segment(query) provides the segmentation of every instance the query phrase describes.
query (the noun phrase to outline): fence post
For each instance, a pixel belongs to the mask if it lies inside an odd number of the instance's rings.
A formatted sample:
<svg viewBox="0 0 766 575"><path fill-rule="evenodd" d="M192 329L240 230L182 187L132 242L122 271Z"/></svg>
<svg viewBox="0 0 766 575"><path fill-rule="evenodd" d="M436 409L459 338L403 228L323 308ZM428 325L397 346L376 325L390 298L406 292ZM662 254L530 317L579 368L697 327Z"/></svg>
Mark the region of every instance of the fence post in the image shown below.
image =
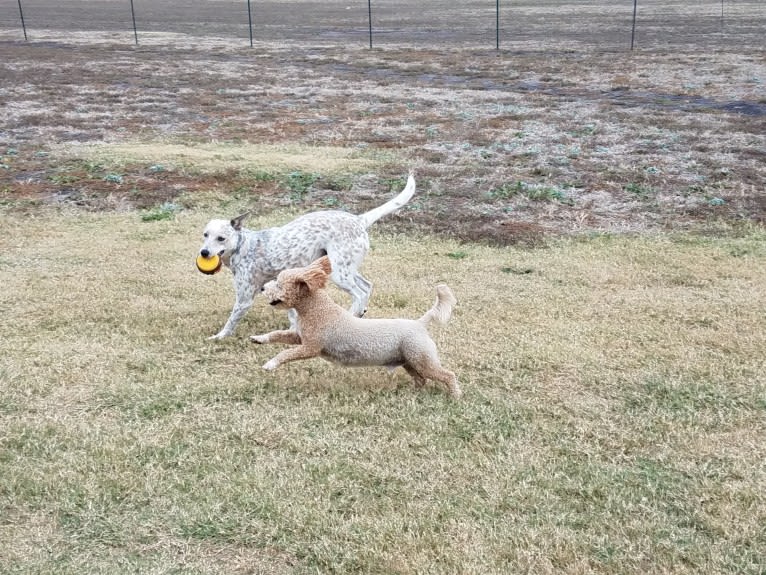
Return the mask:
<svg viewBox="0 0 766 575"><path fill-rule="evenodd" d="M248 18L249 32L249 36L250 46L252 49L253 45L253 36L252 23L251 8L251 4L250 0L247 0Z"/></svg>
<svg viewBox="0 0 766 575"><path fill-rule="evenodd" d="M721 0L721 17L720 19L721 33L723 33L724 27L724 0Z"/></svg>
<svg viewBox="0 0 766 575"><path fill-rule="evenodd" d="M133 0L130 0L131 11L133 28L134 34L134 41L136 46L137 46L139 42L138 41L137 31L136 20L135 15L134 4Z"/></svg>
<svg viewBox="0 0 766 575"><path fill-rule="evenodd" d="M499 50L500 44L499 34L500 26L499 5L500 5L499 0L496 0L496 50Z"/></svg>
<svg viewBox="0 0 766 575"><path fill-rule="evenodd" d="M25 23L23 13L22 7L21 0L18 0L18 4L20 17L24 36L25 41L29 41L28 40Z"/></svg>
<svg viewBox="0 0 766 575"><path fill-rule="evenodd" d="M369 48L371 49L373 48L372 27L372 19L371 0L368 0L368 16L369 38Z"/></svg>
<svg viewBox="0 0 766 575"><path fill-rule="evenodd" d="M630 48L633 52L636 25L637 5L637 0L634 0L633 7L632 31L631 36L631 46Z"/></svg>

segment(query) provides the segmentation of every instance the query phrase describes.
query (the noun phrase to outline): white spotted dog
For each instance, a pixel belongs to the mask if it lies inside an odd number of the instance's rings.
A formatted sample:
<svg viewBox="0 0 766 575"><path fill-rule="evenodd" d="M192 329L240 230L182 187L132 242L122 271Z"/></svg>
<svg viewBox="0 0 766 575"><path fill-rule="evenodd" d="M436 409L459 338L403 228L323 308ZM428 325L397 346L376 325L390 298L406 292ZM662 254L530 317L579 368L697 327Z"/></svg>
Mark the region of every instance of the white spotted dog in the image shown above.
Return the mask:
<svg viewBox="0 0 766 575"><path fill-rule="evenodd" d="M217 254L224 265L232 270L236 296L234 307L224 327L209 339L220 339L231 335L239 322L252 305L255 294L261 291L265 283L275 278L282 270L305 266L326 254L332 265L331 280L352 297L351 313L359 318L365 313L373 284L358 272L369 247L368 227L376 221L404 206L415 193L415 177L410 173L405 188L395 197L377 208L359 215L337 210L328 210L308 213L283 226L254 231L242 227L246 213L231 220L215 219L208 222L203 234L204 242L199 252L205 259ZM295 311L289 310L290 324L295 325Z"/></svg>

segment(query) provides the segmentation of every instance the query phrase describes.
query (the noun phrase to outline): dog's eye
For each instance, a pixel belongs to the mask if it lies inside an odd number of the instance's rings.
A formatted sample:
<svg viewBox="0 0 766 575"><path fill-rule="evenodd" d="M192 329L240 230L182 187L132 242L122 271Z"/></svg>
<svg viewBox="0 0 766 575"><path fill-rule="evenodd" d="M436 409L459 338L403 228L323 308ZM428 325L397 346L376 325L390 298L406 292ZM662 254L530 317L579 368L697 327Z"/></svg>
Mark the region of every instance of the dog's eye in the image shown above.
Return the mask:
<svg viewBox="0 0 766 575"><path fill-rule="evenodd" d="M208 237L208 233L206 232L204 232L203 235L204 238L207 238Z"/></svg>
<svg viewBox="0 0 766 575"><path fill-rule="evenodd" d="M221 236L219 236L215 239L219 242L224 242L225 240L225 238Z"/></svg>

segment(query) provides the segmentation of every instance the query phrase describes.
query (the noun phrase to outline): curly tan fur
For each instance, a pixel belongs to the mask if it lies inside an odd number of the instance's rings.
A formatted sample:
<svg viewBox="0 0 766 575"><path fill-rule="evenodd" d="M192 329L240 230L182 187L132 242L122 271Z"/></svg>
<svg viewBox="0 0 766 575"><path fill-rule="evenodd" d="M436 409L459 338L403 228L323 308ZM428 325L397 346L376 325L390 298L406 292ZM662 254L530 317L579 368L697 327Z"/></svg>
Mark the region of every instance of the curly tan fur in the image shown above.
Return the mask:
<svg viewBox="0 0 766 575"><path fill-rule="evenodd" d="M334 302L324 288L332 271L329 259L325 256L306 267L282 271L277 278L265 285L264 292L272 306L295 309L297 313L297 329L275 331L250 337L256 343L282 343L296 346L284 350L262 366L267 370L273 370L283 363L296 360L320 357L348 366L384 366L392 368L402 366L414 379L419 386L429 379L443 383L452 397L460 397L461 390L454 373L443 368L440 363L436 346L426 328L433 321L446 324L457 301L448 286L441 284L437 287L437 297L433 306L420 319L371 319L357 318Z"/></svg>

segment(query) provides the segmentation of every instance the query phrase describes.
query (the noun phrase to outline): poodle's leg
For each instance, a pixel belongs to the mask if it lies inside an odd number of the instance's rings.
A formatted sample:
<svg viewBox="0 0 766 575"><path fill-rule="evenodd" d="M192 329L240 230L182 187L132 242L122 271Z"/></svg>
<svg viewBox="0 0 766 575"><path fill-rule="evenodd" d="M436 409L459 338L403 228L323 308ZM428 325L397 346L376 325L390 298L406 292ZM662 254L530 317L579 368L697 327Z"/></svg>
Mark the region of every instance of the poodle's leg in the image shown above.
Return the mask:
<svg viewBox="0 0 766 575"><path fill-rule="evenodd" d="M413 379L417 387L422 387L425 385L426 381L414 368L407 364L403 366L407 372Z"/></svg>
<svg viewBox="0 0 766 575"><path fill-rule="evenodd" d="M303 345L299 345L282 351L262 366L264 370L271 371L275 369L280 365L287 362L316 357L320 356L320 350L316 348Z"/></svg>
<svg viewBox="0 0 766 575"><path fill-rule="evenodd" d="M455 398L459 398L462 394L456 375L452 372L443 368L438 363L429 362L411 366L418 373L421 378L429 379L440 382L446 386L450 395Z"/></svg>
<svg viewBox="0 0 766 575"><path fill-rule="evenodd" d="M292 330L279 330L264 334L251 336L250 338L253 342L261 344L270 343L280 343L293 345L297 345L301 344L301 339L298 333Z"/></svg>

